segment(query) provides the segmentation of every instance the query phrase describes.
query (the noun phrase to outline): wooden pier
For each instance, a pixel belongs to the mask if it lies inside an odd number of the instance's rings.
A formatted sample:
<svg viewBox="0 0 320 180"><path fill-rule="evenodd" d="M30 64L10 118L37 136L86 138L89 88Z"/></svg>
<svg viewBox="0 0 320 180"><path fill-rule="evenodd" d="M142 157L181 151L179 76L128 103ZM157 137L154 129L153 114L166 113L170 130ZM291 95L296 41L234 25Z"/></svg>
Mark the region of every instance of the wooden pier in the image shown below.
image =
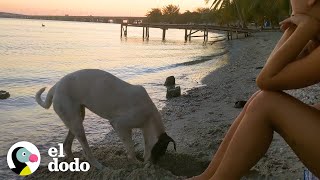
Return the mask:
<svg viewBox="0 0 320 180"><path fill-rule="evenodd" d="M149 24L145 23L141 24L132 24L122 23L121 26L121 37L127 37L128 33L128 26L135 27L141 27L143 28L142 35L143 40L146 39L148 40L150 36L149 35L149 29L152 28L158 28L162 29L163 33L162 34L162 40L165 41L166 37L166 31L169 29L184 29L185 31L184 39L186 42L191 40L192 37L203 37L204 42L207 42L209 38L209 32L216 31L220 31L225 32L228 40L232 40L235 34L235 38L239 39L239 34L244 34L245 37L248 37L251 33L255 31L255 30L245 28L233 27L222 26L194 24ZM200 31L203 32L203 35L199 35L195 36L194 34Z"/></svg>

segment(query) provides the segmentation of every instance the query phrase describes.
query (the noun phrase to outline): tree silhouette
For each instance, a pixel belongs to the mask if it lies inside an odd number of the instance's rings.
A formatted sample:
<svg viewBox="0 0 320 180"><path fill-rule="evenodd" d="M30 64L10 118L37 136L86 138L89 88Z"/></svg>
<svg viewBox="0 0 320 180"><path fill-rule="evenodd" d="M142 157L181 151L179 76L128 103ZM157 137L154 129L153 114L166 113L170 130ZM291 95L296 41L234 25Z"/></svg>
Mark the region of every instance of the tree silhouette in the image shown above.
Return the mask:
<svg viewBox="0 0 320 180"><path fill-rule="evenodd" d="M256 1L248 0L204 0L208 3L211 3L211 8L197 8L194 12L187 11L181 14L179 6L173 5L167 5L160 9L158 8L153 8L146 14L148 22L153 23L163 22L166 23L179 23L183 24L192 23L213 23L223 25L235 25L245 27L249 23L254 23L263 27L264 23L267 21L274 25L276 24L287 16L288 16L290 9L290 5L289 0L254 0Z"/></svg>
<svg viewBox="0 0 320 180"><path fill-rule="evenodd" d="M161 22L162 18L162 12L160 8L152 8L151 10L147 12L146 17L147 15L147 22L150 22L157 23Z"/></svg>
<svg viewBox="0 0 320 180"><path fill-rule="evenodd" d="M162 14L164 17L164 21L170 23L175 23L176 21L177 16L178 18L180 8L178 6L170 4L171 5L168 5L162 8Z"/></svg>
<svg viewBox="0 0 320 180"><path fill-rule="evenodd" d="M206 4L211 3L210 9L214 11L218 11L225 16L231 16L234 18L223 18L229 21L235 21L235 19L244 26L250 21L257 22L261 24L266 20L276 23L279 22L280 18L289 14L289 0L254 0L256 1L248 0L205 0Z"/></svg>

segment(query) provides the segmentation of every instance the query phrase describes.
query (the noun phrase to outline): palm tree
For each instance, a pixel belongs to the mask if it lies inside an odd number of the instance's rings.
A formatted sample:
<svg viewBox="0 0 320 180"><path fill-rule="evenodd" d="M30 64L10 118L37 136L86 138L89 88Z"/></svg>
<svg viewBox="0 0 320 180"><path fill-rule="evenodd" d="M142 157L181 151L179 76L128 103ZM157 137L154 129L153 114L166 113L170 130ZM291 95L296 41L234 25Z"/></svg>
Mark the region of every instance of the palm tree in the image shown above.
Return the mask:
<svg viewBox="0 0 320 180"><path fill-rule="evenodd" d="M198 21L199 19L199 23L206 23L210 22L211 17L210 16L212 13L210 9L208 8L197 8L194 12L198 14L199 18Z"/></svg>
<svg viewBox="0 0 320 180"><path fill-rule="evenodd" d="M241 25L245 27L247 22L251 19L257 21L261 21L261 19L267 18L271 21L279 21L279 18L283 16L288 15L290 6L290 4L289 0L254 0L256 1L248 0L205 0L206 4L212 2L210 9L211 9L215 11L219 10L223 12L224 11L226 11L233 12L229 10L233 8L235 12L236 11L238 21L242 24Z"/></svg>
<svg viewBox="0 0 320 180"><path fill-rule="evenodd" d="M179 14L180 9L179 6L174 5L170 4L171 5L168 5L162 8L162 14L167 22L171 23L175 22L176 19Z"/></svg>
<svg viewBox="0 0 320 180"><path fill-rule="evenodd" d="M161 22L162 14L162 12L160 8L152 8L151 10L147 12L146 17L147 15L147 20L148 22L152 22L156 23Z"/></svg>
<svg viewBox="0 0 320 180"><path fill-rule="evenodd" d="M257 17L252 19L255 21L260 21L260 24L263 24L263 21L266 20L270 21L272 25L277 24L280 20L289 15L290 11L290 4L289 0L267 0L269 1L264 1L254 2L248 7L247 12L250 12L249 16L253 17Z"/></svg>
<svg viewBox="0 0 320 180"><path fill-rule="evenodd" d="M233 9L233 5L235 7L237 14L238 19L242 26L246 26L244 20L243 21L243 16L240 10L240 8L238 4L238 0L213 0L210 9L211 9L215 10L213 11L220 10L229 8ZM205 0L205 3L207 4L212 0Z"/></svg>

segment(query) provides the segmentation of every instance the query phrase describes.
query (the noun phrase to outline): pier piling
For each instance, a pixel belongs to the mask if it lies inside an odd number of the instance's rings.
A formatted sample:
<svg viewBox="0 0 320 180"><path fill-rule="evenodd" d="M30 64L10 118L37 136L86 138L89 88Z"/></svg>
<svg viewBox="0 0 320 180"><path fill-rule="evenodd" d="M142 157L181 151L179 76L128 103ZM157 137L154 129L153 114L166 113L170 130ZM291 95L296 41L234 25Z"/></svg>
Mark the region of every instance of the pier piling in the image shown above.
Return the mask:
<svg viewBox="0 0 320 180"><path fill-rule="evenodd" d="M122 34L123 24L121 24L120 32L120 36L122 39Z"/></svg>
<svg viewBox="0 0 320 180"><path fill-rule="evenodd" d="M189 30L185 29L185 42L189 41L188 40L188 36L187 31Z"/></svg>
<svg viewBox="0 0 320 180"><path fill-rule="evenodd" d="M145 38L145 27L143 27L143 41Z"/></svg>
<svg viewBox="0 0 320 180"><path fill-rule="evenodd" d="M209 31L219 31L226 32L226 36L228 40L232 40L233 39L233 35L235 32L235 38L239 39L239 34L243 33L245 37L248 37L251 32L255 32L255 30L245 28L226 26L220 26L212 25L204 24L206 25L198 24L168 24L158 23L152 24L146 23L134 24L122 23L121 26L120 36L123 37L121 36L127 37L128 30L128 26L137 27L142 27L143 29L143 33L142 37L144 41L144 39L149 39L150 33L149 31L150 27L153 28L157 28L162 29L162 40L165 41L166 39L166 31L169 29L184 29L185 32L184 37L185 42L190 41L192 37L203 37L203 41L206 42L209 40ZM203 35L192 35L200 31L203 31Z"/></svg>
<svg viewBox="0 0 320 180"><path fill-rule="evenodd" d="M163 28L162 40L165 41L166 32L166 28Z"/></svg>
<svg viewBox="0 0 320 180"><path fill-rule="evenodd" d="M125 38L126 36L127 38L127 24L121 24L121 29L120 36L122 39L123 34Z"/></svg>

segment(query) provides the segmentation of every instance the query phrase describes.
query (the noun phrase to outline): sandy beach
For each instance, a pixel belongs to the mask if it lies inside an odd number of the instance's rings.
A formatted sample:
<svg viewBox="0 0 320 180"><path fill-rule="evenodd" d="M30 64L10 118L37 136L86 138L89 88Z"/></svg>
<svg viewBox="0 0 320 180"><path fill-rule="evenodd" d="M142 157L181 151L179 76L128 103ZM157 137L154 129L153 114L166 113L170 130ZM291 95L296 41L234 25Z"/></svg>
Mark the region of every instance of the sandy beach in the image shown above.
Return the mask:
<svg viewBox="0 0 320 180"><path fill-rule="evenodd" d="M182 86L183 96L168 100L166 105L161 111L167 132L177 142L177 153L173 149L173 144L169 145L168 152L160 161L157 165L150 167L146 167L142 164L137 164L128 162L124 148L114 131L108 134L103 141L92 146L92 151L99 161L110 168L100 171L93 168L88 173L74 173L70 172L50 173L46 167L40 167L37 172L26 179L55 179L59 178L68 179L135 179L182 179L200 174L207 166L222 140L226 132L235 118L242 111L233 107L235 102L239 100L246 100L258 89L255 83L255 78L260 71L266 60L282 33L278 32L265 32L253 34L250 38L236 40L225 42L229 52L221 57L223 66L212 72L199 72L203 77L202 82L205 86L192 89L188 91L184 91ZM304 166L280 136L275 133L273 142L267 153L244 179L303 179L303 174ZM320 86L316 85L304 89L288 91L294 96L309 104L316 103L320 97ZM141 157L143 150L143 140L139 131L134 131L134 140L136 143L136 150ZM83 158L81 151L74 156L79 156ZM179 85L179 78L177 82Z"/></svg>

